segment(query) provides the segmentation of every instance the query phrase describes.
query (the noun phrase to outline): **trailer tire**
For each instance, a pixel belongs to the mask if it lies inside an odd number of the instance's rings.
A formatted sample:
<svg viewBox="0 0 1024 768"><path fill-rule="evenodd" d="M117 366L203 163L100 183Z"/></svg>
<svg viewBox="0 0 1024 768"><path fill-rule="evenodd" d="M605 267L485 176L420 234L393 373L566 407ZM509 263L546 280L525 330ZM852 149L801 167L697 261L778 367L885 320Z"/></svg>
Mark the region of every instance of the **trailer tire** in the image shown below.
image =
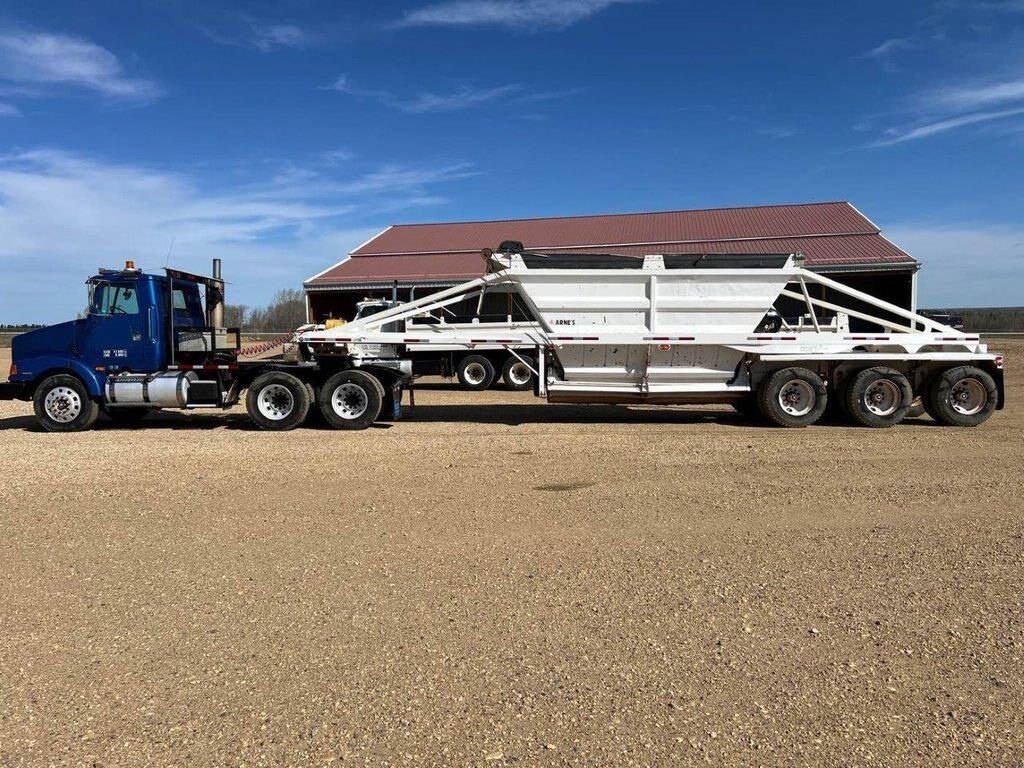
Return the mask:
<svg viewBox="0 0 1024 768"><path fill-rule="evenodd" d="M982 369L972 366L959 366L935 374L929 384L927 393L929 412L938 423L950 426L973 427L985 422L998 405L998 388L993 378Z"/></svg>
<svg viewBox="0 0 1024 768"><path fill-rule="evenodd" d="M292 374L280 371L270 371L259 376L249 385L246 399L247 411L251 419L262 429L272 431L286 431L294 429L304 422L311 406L309 391L305 383Z"/></svg>
<svg viewBox="0 0 1024 768"><path fill-rule="evenodd" d="M87 430L95 424L100 412L99 404L91 398L83 382L75 376L67 374L58 374L47 378L36 388L33 398L34 412L41 427L48 432L73 432Z"/></svg>
<svg viewBox="0 0 1024 768"><path fill-rule="evenodd" d="M480 355L468 355L459 361L457 371L457 378L464 389L471 391L482 391L491 387L495 379L496 374L494 366L488 358Z"/></svg>
<svg viewBox="0 0 1024 768"><path fill-rule="evenodd" d="M512 391L523 391L532 389L534 385L533 360L524 355L521 360L513 356L509 356L502 369L501 377L507 388Z"/></svg>
<svg viewBox="0 0 1024 768"><path fill-rule="evenodd" d="M822 417L827 405L827 393L825 385L820 376L807 368L791 367L776 371L761 383L757 391L759 404L762 415L772 423L778 426L788 428L802 428L815 423Z"/></svg>
<svg viewBox="0 0 1024 768"><path fill-rule="evenodd" d="M368 428L380 417L384 396L384 388L377 378L366 372L357 370L346 370L333 375L322 386L319 398L319 406L322 416L332 427L348 430L359 430Z"/></svg>
<svg viewBox="0 0 1024 768"><path fill-rule="evenodd" d="M913 400L913 392L909 382L904 374L894 369L886 367L872 367L860 371L854 376L845 393L846 410L855 423L869 428L885 428L892 427L902 422Z"/></svg>

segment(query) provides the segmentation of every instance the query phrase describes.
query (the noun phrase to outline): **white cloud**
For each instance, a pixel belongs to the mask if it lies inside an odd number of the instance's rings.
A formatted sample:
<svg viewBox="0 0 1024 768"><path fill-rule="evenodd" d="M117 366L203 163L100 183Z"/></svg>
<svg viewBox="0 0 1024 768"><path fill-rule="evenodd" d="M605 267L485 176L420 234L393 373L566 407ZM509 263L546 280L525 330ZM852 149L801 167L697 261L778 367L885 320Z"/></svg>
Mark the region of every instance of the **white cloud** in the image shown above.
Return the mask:
<svg viewBox="0 0 1024 768"><path fill-rule="evenodd" d="M408 12L399 24L403 26L478 26L482 25L532 29L551 28L563 28L585 19L616 4L639 1L635 0L449 0Z"/></svg>
<svg viewBox="0 0 1024 768"><path fill-rule="evenodd" d="M16 105L4 102L0 102L0 116L20 116L21 112Z"/></svg>
<svg viewBox="0 0 1024 768"><path fill-rule="evenodd" d="M968 225L941 225L922 223L908 223L886 227L885 235L923 263L919 281L919 305L923 307L1016 306L1021 304L1020 286L1024 285L1024 229Z"/></svg>
<svg viewBox="0 0 1024 768"><path fill-rule="evenodd" d="M0 34L0 80L9 85L21 86L24 92L36 95L46 95L58 88L71 88L90 91L110 99L135 102L147 102L159 97L163 92L159 84L151 80L131 77L126 74L120 60L107 49L83 38L57 34L23 31L5 31Z"/></svg>
<svg viewBox="0 0 1024 768"><path fill-rule="evenodd" d="M414 114L457 111L496 101L502 98L515 96L520 100L542 100L546 98L555 98L557 94L523 94L523 85L513 84L484 89L477 89L467 86L461 86L452 91L442 93L434 92L423 92L407 97L402 97L388 91L359 88L353 85L347 76L341 75L330 85L324 88L358 97L371 99L391 108Z"/></svg>
<svg viewBox="0 0 1024 768"><path fill-rule="evenodd" d="M0 256L9 283L33 288L6 292L0 311L0 322L52 322L71 316L79 309L82 280L100 266L115 266L130 258L149 270L163 267L170 242L174 240L173 264L202 271L214 255L224 258L234 302L264 304L278 287L298 286L304 278L341 259L344 254L382 228L396 211L442 202L435 189L475 172L460 164L431 167L386 166L364 173L339 176L297 168L261 181L210 190L197 177L131 165L114 164L56 150L34 150L0 157Z"/></svg>
<svg viewBox="0 0 1024 768"><path fill-rule="evenodd" d="M270 25L254 25L253 30L253 44L260 50L266 52L278 47L295 48L307 47L312 41L312 36L308 32L293 25L285 24L274 24Z"/></svg>
<svg viewBox="0 0 1024 768"><path fill-rule="evenodd" d="M949 118L904 129L890 129L886 138L879 139L870 145L876 147L888 146L905 143L929 137L954 130L963 127L1007 119L1017 116L1024 115L1024 107L1009 110L975 113Z"/></svg>
<svg viewBox="0 0 1024 768"><path fill-rule="evenodd" d="M313 47L322 42L322 35L289 23L269 23L242 16L240 23L237 18L233 20L232 27L243 27L232 31L221 31L207 27L199 27L200 31L211 40L221 45L253 49L265 53L280 49L303 49Z"/></svg>
<svg viewBox="0 0 1024 768"><path fill-rule="evenodd" d="M874 48L864 53L864 56L868 58L878 58L885 57L902 50L909 50L915 48L916 44L912 40L905 38L891 38L886 40Z"/></svg>
<svg viewBox="0 0 1024 768"><path fill-rule="evenodd" d="M917 49L920 44L915 38L890 38L863 54L862 57L875 60L886 72L895 73L898 69L894 60L898 53Z"/></svg>
<svg viewBox="0 0 1024 768"><path fill-rule="evenodd" d="M1001 104L1024 101L1024 79L1015 79L1005 81L985 84L963 85L943 88L927 92L921 100L925 107L935 109L946 109L956 111L977 109Z"/></svg>

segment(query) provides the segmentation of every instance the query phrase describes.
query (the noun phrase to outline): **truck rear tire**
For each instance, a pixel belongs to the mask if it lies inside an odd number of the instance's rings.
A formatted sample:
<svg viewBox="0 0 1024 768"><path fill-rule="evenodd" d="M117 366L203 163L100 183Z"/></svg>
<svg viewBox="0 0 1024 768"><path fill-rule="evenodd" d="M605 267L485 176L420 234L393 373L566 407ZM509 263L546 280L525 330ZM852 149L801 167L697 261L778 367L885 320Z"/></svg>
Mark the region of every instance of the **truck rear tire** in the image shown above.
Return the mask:
<svg viewBox="0 0 1024 768"><path fill-rule="evenodd" d="M913 394L911 386L905 375L894 369L886 367L874 367L859 371L853 378L845 393L846 409L851 418L859 425L872 428L885 428L895 426L903 420L913 400Z"/></svg>
<svg viewBox="0 0 1024 768"><path fill-rule="evenodd" d="M502 379L508 389L514 391L525 391L533 388L534 374L531 367L532 359L526 356L521 360L511 355L506 361L502 370Z"/></svg>
<svg viewBox="0 0 1024 768"><path fill-rule="evenodd" d="M471 391L482 391L491 387L495 379L495 368L489 359L480 355L469 355L460 360L457 370L457 378L464 389Z"/></svg>
<svg viewBox="0 0 1024 768"><path fill-rule="evenodd" d="M384 398L384 388L377 378L366 372L357 370L346 370L333 375L322 386L319 398L320 411L324 418L332 427L348 430L360 430L368 428L379 418Z"/></svg>
<svg viewBox="0 0 1024 768"><path fill-rule="evenodd" d="M310 406L309 390L306 384L291 374L280 371L272 371L258 376L248 388L246 404L249 416L261 429L275 431L285 431L293 429L302 424L308 413Z"/></svg>
<svg viewBox="0 0 1024 768"><path fill-rule="evenodd" d="M775 425L788 428L802 428L818 422L825 410L827 403L827 392L824 382L814 371L800 367L791 367L776 371L761 383L757 392L762 415Z"/></svg>
<svg viewBox="0 0 1024 768"><path fill-rule="evenodd" d="M35 390L33 401L36 418L43 429L49 432L73 432L86 430L92 427L98 418L100 410L98 403L91 398L83 382L74 375L60 374L46 378Z"/></svg>
<svg viewBox="0 0 1024 768"><path fill-rule="evenodd" d="M988 419L998 403L998 389L992 377L982 369L972 366L959 366L935 374L929 383L927 395L930 415L939 423L949 426L971 427L979 425Z"/></svg>

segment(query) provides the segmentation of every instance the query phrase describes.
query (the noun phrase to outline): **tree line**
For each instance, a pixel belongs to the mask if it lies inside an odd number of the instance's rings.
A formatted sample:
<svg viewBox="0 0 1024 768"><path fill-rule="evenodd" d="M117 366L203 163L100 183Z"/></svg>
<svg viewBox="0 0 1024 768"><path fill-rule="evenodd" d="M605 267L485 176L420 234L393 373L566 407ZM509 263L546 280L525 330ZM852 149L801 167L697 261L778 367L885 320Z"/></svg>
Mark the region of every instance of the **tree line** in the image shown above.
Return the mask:
<svg viewBox="0 0 1024 768"><path fill-rule="evenodd" d="M246 331L259 332L285 332L290 331L306 323L306 308L303 291L296 289L281 289L275 293L270 303L265 307L251 307L240 304L225 304L225 325L232 328L237 327Z"/></svg>

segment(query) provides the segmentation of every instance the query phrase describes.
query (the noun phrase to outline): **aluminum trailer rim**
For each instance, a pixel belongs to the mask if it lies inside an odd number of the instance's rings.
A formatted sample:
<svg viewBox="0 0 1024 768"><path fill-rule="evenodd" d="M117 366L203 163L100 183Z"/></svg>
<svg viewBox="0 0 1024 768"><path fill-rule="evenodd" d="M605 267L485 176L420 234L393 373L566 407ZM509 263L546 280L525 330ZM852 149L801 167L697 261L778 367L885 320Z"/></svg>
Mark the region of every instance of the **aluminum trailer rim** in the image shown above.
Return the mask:
<svg viewBox="0 0 1024 768"><path fill-rule="evenodd" d="M361 417L367 410L369 406L369 398L364 388L355 383L344 383L335 389L331 398L332 409L341 418L351 420Z"/></svg>
<svg viewBox="0 0 1024 768"><path fill-rule="evenodd" d="M258 397L258 409L265 418L272 421L279 421L285 419L291 414L295 407L294 398L290 390L281 384L270 384L261 390Z"/></svg>
<svg viewBox="0 0 1024 768"><path fill-rule="evenodd" d="M778 401L781 408L788 414L792 416L805 416L813 410L816 402L816 395L814 389L809 383L799 379L792 379L784 384L779 390Z"/></svg>
<svg viewBox="0 0 1024 768"><path fill-rule="evenodd" d="M44 407L47 414L53 421L61 423L69 423L75 420L82 412L82 403L79 394L70 388L61 386L53 389L45 396Z"/></svg>
<svg viewBox="0 0 1024 768"><path fill-rule="evenodd" d="M485 368L481 363L473 362L466 366L463 370L464 377L469 384L476 385L480 385L486 380L487 372Z"/></svg>
<svg viewBox="0 0 1024 768"><path fill-rule="evenodd" d="M885 417L890 416L898 410L902 401L902 395L899 387L893 382L887 379L879 379L870 384L863 395L863 404L869 412L875 415Z"/></svg>
<svg viewBox="0 0 1024 768"><path fill-rule="evenodd" d="M968 416L977 414L986 407L988 400L988 393L985 387L979 380L972 378L966 378L956 383L951 390L950 399L951 406L957 413Z"/></svg>
<svg viewBox="0 0 1024 768"><path fill-rule="evenodd" d="M532 371L525 363L517 360L509 369L509 377L512 383L516 385L523 385L529 382L532 375Z"/></svg>

